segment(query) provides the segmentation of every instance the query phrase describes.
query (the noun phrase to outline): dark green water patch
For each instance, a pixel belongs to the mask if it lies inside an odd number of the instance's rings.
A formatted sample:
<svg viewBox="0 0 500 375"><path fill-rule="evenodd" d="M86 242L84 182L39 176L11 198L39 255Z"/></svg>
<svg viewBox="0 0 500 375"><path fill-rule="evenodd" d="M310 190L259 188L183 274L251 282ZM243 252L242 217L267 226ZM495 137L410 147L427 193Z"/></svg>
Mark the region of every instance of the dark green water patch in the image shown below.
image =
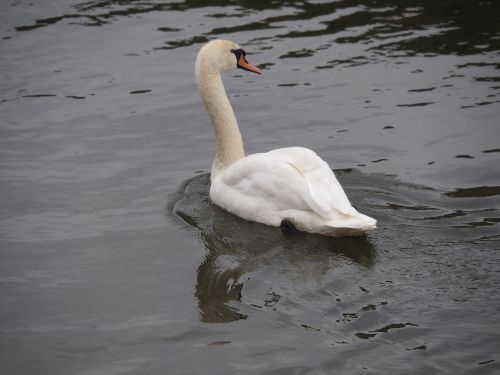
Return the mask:
<svg viewBox="0 0 500 375"><path fill-rule="evenodd" d="M500 195L500 186L479 186L481 187L465 188L461 188L451 192L445 193L446 196L454 198L463 198L486 197L490 197Z"/></svg>

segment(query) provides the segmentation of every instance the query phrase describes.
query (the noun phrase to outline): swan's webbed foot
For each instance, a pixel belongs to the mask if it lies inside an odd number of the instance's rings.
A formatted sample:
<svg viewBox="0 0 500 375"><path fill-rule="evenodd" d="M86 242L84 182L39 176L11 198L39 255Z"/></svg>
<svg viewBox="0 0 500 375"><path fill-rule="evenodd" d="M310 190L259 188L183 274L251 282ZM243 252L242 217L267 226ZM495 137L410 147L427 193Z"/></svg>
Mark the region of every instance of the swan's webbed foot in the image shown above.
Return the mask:
<svg viewBox="0 0 500 375"><path fill-rule="evenodd" d="M281 222L280 227L283 233L286 234L293 234L300 233L292 222L286 219L283 219Z"/></svg>

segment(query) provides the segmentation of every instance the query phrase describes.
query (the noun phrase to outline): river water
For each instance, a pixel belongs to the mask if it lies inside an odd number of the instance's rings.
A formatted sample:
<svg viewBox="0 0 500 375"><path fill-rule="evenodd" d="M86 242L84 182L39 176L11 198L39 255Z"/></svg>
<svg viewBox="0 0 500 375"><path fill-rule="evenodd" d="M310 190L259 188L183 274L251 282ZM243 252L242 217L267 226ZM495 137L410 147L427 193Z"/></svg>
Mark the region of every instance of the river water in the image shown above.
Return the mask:
<svg viewBox="0 0 500 375"><path fill-rule="evenodd" d="M500 5L494 1L202 1L8 0L1 8L0 194L0 367L3 374L376 374L492 374L500 371L500 157ZM215 149L215 140L194 82L194 59L203 42L216 38L230 38L247 50L249 60L263 69L262 77L241 71L230 72L223 78L242 130L248 154L286 146L305 146L318 152L333 168L355 207L378 220L378 228L365 237L336 239L304 234L283 234L279 229L241 220L213 206L208 198L209 172Z"/></svg>

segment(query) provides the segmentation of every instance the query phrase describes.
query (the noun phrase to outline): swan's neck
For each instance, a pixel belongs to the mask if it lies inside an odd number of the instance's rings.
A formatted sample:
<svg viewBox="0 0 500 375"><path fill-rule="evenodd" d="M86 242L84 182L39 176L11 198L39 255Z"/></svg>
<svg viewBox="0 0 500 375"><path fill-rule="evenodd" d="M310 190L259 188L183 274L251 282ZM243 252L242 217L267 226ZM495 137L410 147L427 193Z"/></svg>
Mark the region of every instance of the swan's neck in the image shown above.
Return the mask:
<svg viewBox="0 0 500 375"><path fill-rule="evenodd" d="M197 84L207 110L214 129L217 140L217 154L214 163L213 169L220 170L224 169L245 156L241 134L239 130L236 118L224 88L220 72L200 64L197 67L196 72Z"/></svg>

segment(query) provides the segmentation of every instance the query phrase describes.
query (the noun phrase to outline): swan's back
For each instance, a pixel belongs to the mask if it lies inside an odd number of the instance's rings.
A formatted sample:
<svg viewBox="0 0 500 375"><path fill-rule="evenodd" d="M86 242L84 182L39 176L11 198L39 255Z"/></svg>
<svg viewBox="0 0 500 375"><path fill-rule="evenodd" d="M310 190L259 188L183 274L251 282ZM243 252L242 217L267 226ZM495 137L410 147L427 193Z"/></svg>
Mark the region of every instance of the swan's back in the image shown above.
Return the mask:
<svg viewBox="0 0 500 375"><path fill-rule="evenodd" d="M326 162L311 150L299 147L291 147L248 156L238 161L213 178L210 194L213 201L224 209L248 220L256 221L275 226L279 226L284 219L291 221L299 230L332 235L346 234L355 235L375 227L375 220L356 211L351 205L344 191Z"/></svg>

